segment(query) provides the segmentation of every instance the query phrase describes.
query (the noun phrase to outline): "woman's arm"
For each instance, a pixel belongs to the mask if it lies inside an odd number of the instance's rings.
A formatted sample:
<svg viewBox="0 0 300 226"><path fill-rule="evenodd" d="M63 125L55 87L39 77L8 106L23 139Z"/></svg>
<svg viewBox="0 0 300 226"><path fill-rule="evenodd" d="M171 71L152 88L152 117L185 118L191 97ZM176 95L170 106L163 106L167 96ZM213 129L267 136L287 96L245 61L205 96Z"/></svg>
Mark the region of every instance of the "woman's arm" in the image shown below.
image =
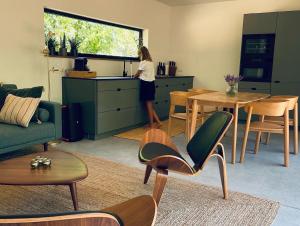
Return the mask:
<svg viewBox="0 0 300 226"><path fill-rule="evenodd" d="M138 78L141 74L143 71L142 70L138 70L134 76L136 78Z"/></svg>

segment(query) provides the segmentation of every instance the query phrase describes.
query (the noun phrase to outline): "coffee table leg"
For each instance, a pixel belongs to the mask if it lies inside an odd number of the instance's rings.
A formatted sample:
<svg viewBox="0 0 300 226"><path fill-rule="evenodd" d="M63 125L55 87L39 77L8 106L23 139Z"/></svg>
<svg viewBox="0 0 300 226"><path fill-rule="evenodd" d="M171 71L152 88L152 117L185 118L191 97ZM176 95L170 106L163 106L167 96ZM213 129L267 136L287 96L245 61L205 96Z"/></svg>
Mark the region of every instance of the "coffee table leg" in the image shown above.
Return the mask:
<svg viewBox="0 0 300 226"><path fill-rule="evenodd" d="M77 192L76 183L73 183L69 185L70 190L72 198L74 209L77 210L79 209L78 205Z"/></svg>

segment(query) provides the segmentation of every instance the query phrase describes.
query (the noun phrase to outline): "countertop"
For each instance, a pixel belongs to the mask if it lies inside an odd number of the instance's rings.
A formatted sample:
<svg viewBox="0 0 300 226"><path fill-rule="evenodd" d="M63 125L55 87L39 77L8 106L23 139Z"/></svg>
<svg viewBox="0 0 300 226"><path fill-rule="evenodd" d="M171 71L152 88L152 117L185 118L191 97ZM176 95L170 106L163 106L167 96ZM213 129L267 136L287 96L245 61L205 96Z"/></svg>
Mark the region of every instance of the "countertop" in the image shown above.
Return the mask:
<svg viewBox="0 0 300 226"><path fill-rule="evenodd" d="M96 80L136 80L139 78L128 77L130 76L125 77L121 76L98 76L94 78L80 78L70 77L64 76L63 79L79 79ZM156 76L156 79L165 79L172 78L170 79L183 78L192 78L195 76Z"/></svg>

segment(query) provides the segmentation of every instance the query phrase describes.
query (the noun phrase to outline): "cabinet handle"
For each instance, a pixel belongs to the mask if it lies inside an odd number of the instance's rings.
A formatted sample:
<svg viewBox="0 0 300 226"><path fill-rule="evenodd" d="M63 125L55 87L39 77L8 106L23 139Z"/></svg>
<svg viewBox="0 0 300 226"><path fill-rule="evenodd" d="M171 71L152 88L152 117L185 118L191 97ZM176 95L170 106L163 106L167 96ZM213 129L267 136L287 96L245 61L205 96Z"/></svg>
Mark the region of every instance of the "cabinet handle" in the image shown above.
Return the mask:
<svg viewBox="0 0 300 226"><path fill-rule="evenodd" d="M158 104L158 102L155 102L155 104Z"/></svg>
<svg viewBox="0 0 300 226"><path fill-rule="evenodd" d="M181 85L185 86L187 84L184 83Z"/></svg>
<svg viewBox="0 0 300 226"><path fill-rule="evenodd" d="M169 85L166 85L166 87L169 87Z"/></svg>
<svg viewBox="0 0 300 226"><path fill-rule="evenodd" d="M280 83L280 81L274 81L274 83Z"/></svg>
<svg viewBox="0 0 300 226"><path fill-rule="evenodd" d="M258 90L255 88L251 88L251 90Z"/></svg>
<svg viewBox="0 0 300 226"><path fill-rule="evenodd" d="M121 88L117 88L117 91L121 91Z"/></svg>
<svg viewBox="0 0 300 226"><path fill-rule="evenodd" d="M122 109L118 108L115 110L119 111Z"/></svg>
<svg viewBox="0 0 300 226"><path fill-rule="evenodd" d="M154 87L158 88L160 86L157 85Z"/></svg>

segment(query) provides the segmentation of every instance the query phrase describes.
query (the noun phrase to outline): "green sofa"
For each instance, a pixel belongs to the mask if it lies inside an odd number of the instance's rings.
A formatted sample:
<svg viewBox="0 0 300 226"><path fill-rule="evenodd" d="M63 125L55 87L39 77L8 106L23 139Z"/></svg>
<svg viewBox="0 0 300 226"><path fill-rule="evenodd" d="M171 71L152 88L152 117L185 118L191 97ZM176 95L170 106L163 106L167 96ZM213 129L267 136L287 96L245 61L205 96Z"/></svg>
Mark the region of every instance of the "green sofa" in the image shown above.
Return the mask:
<svg viewBox="0 0 300 226"><path fill-rule="evenodd" d="M35 123L31 122L28 128L24 128L16 125L11 125L3 123L0 123L0 154L6 153L8 152L17 150L25 147L37 144L44 144L44 150L47 150L48 142L52 140L60 139L62 135L61 110L61 105L57 103L45 101L41 101L39 107L49 110L49 120L40 124ZM18 88L14 85L7 85L8 88Z"/></svg>

